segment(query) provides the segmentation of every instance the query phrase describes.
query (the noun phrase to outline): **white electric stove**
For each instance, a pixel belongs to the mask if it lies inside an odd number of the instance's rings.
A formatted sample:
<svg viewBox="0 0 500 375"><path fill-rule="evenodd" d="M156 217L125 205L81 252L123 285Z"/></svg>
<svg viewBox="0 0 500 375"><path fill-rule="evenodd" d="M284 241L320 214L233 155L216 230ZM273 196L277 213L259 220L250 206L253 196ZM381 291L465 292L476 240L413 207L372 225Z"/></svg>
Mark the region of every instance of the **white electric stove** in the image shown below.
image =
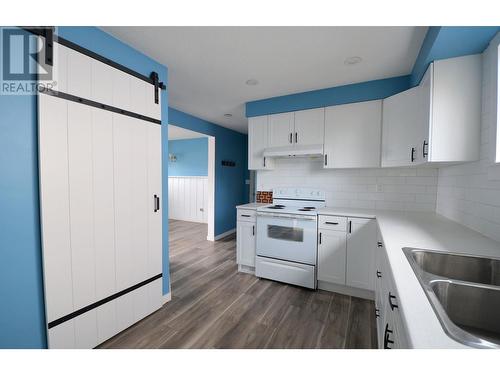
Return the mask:
<svg viewBox="0 0 500 375"><path fill-rule="evenodd" d="M317 209L325 206L325 192L315 189L291 188L273 189L273 204L257 208L256 257L256 276L315 289L316 287L317 239Z"/></svg>

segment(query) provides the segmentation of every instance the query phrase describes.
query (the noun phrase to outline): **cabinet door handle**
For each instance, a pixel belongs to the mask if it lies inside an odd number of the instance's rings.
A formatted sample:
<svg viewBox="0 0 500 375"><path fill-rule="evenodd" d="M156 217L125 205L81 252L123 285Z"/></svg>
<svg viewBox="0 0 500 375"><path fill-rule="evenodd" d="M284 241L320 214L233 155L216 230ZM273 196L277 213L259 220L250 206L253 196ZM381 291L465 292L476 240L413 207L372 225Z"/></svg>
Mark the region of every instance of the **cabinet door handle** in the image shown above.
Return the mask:
<svg viewBox="0 0 500 375"><path fill-rule="evenodd" d="M327 154L325 154L324 157L324 165L327 166L328 164Z"/></svg>
<svg viewBox="0 0 500 375"><path fill-rule="evenodd" d="M375 310L375 314L376 318L379 318L380 316L380 310L376 308Z"/></svg>
<svg viewBox="0 0 500 375"><path fill-rule="evenodd" d="M398 305L392 302L393 299L396 300L396 296L394 295L390 292L389 293L388 297L391 310L394 310L394 308L398 308Z"/></svg>
<svg viewBox="0 0 500 375"><path fill-rule="evenodd" d="M383 243L379 241L377 243L377 247L383 247Z"/></svg>
<svg viewBox="0 0 500 375"><path fill-rule="evenodd" d="M414 162L415 160L415 147L412 147L411 150L411 162Z"/></svg>
<svg viewBox="0 0 500 375"><path fill-rule="evenodd" d="M322 234L320 231L319 236L319 244L322 244Z"/></svg>
<svg viewBox="0 0 500 375"><path fill-rule="evenodd" d="M252 233L254 237L255 235L255 225L253 225L252 228Z"/></svg>
<svg viewBox="0 0 500 375"><path fill-rule="evenodd" d="M377 278L381 278L382 277L382 273L378 270L377 269L376 274Z"/></svg>
<svg viewBox="0 0 500 375"><path fill-rule="evenodd" d="M263 166L266 167L266 157L264 157L263 160Z"/></svg>
<svg viewBox="0 0 500 375"><path fill-rule="evenodd" d="M295 132L295 143L298 143L298 134L299 133Z"/></svg>
<svg viewBox="0 0 500 375"><path fill-rule="evenodd" d="M332 222L326 221L325 224L332 225L337 225L340 223L336 222Z"/></svg>
<svg viewBox="0 0 500 375"><path fill-rule="evenodd" d="M428 143L425 139L423 142L422 155L424 159L428 156ZM426 149L427 146L427 151Z"/></svg>
<svg viewBox="0 0 500 375"><path fill-rule="evenodd" d="M394 332L393 331L389 329L388 324L386 324L384 332L384 349L391 349L391 347L389 347L389 344L393 344L394 342L394 341L390 339L390 334Z"/></svg>
<svg viewBox="0 0 500 375"><path fill-rule="evenodd" d="M242 214L239 216L246 217L251 217L251 215L246 214Z"/></svg>
<svg viewBox="0 0 500 375"><path fill-rule="evenodd" d="M293 142L292 139L293 136L291 132L289 135L289 143L292 143Z"/></svg>
<svg viewBox="0 0 500 375"><path fill-rule="evenodd" d="M159 196L155 194L154 197L154 212L156 212L160 210L160 200Z"/></svg>
<svg viewBox="0 0 500 375"><path fill-rule="evenodd" d="M348 229L348 233L352 233L352 221L349 221Z"/></svg>

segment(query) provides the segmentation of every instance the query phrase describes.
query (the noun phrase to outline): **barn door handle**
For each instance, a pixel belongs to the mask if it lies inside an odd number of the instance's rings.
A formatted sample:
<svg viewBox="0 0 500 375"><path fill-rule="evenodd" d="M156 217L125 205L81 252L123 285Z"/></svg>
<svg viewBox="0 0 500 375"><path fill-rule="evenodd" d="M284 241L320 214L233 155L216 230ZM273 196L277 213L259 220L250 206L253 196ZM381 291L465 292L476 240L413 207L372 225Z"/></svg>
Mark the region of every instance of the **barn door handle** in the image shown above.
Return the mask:
<svg viewBox="0 0 500 375"><path fill-rule="evenodd" d="M159 196L155 194L154 197L154 212L158 212L160 209L160 200Z"/></svg>

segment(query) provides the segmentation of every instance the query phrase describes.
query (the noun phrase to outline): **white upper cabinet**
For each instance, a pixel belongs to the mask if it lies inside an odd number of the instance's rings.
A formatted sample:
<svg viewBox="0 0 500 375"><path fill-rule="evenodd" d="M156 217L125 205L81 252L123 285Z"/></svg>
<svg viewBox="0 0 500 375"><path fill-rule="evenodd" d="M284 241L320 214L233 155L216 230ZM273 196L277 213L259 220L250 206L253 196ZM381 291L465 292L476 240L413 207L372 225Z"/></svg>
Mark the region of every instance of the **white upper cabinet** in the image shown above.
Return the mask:
<svg viewBox="0 0 500 375"><path fill-rule="evenodd" d="M421 91L423 122L425 138L420 140L419 144L427 143L421 154L428 154L426 157L428 162L460 162L473 161L479 159L481 104L481 85L482 79L481 74L481 55L478 54L436 61L430 65L426 74L420 85Z"/></svg>
<svg viewBox="0 0 500 375"><path fill-rule="evenodd" d="M274 163L273 159L265 158L263 154L264 149L268 147L268 115L263 116L253 117L248 119L248 169L250 170L269 169L273 167Z"/></svg>
<svg viewBox="0 0 500 375"><path fill-rule="evenodd" d="M408 166L416 163L421 154L417 149L417 145L420 144L418 135L422 126L419 102L420 104L420 91L418 86L387 98L383 102L382 150L382 167Z"/></svg>
<svg viewBox="0 0 500 375"><path fill-rule="evenodd" d="M479 159L481 102L481 55L470 55L461 57L435 61L430 65L419 86L384 99L383 116L382 166L387 167L417 165L428 162L435 163L452 163L472 161Z"/></svg>
<svg viewBox="0 0 500 375"><path fill-rule="evenodd" d="M294 125L293 143L299 146L310 145L322 145L324 138L325 114L325 108L317 108L319 109L314 109L299 111L295 112Z"/></svg>
<svg viewBox="0 0 500 375"><path fill-rule="evenodd" d="M268 116L268 124L269 128L268 137L268 147L276 147L289 146L293 145L294 137L294 112L289 112L287 113L274 114Z"/></svg>
<svg viewBox="0 0 500 375"><path fill-rule="evenodd" d="M325 155L324 164L324 168L361 168L380 167L380 161L381 118L382 106L381 100L334 106L326 108L325 119L324 151Z"/></svg>

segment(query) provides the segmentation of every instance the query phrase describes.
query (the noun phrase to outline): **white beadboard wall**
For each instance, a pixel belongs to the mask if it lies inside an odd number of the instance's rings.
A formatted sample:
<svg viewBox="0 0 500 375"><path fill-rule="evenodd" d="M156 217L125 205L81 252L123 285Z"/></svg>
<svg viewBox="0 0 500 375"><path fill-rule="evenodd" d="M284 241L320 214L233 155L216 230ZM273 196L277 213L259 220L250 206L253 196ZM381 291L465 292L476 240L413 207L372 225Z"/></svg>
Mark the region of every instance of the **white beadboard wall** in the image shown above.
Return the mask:
<svg viewBox="0 0 500 375"><path fill-rule="evenodd" d="M256 189L265 191L281 187L304 187L321 189L326 192L326 202L328 206L387 209L405 211L435 211L437 187L437 168L400 168L356 169L323 169L321 158L316 160L297 158L285 159L276 159L275 169L267 171L257 171Z"/></svg>
<svg viewBox="0 0 500 375"><path fill-rule="evenodd" d="M438 180L437 207L436 211L440 214L465 225L489 237L500 241L500 165L495 165L494 160L497 117L497 82L498 60L498 48L500 41L500 33L493 40L483 55L482 102L481 137L481 156L480 161L453 166L444 167L439 169Z"/></svg>
<svg viewBox="0 0 500 375"><path fill-rule="evenodd" d="M208 187L208 178L205 176L169 176L168 181L169 219L188 221L195 222L207 223Z"/></svg>

